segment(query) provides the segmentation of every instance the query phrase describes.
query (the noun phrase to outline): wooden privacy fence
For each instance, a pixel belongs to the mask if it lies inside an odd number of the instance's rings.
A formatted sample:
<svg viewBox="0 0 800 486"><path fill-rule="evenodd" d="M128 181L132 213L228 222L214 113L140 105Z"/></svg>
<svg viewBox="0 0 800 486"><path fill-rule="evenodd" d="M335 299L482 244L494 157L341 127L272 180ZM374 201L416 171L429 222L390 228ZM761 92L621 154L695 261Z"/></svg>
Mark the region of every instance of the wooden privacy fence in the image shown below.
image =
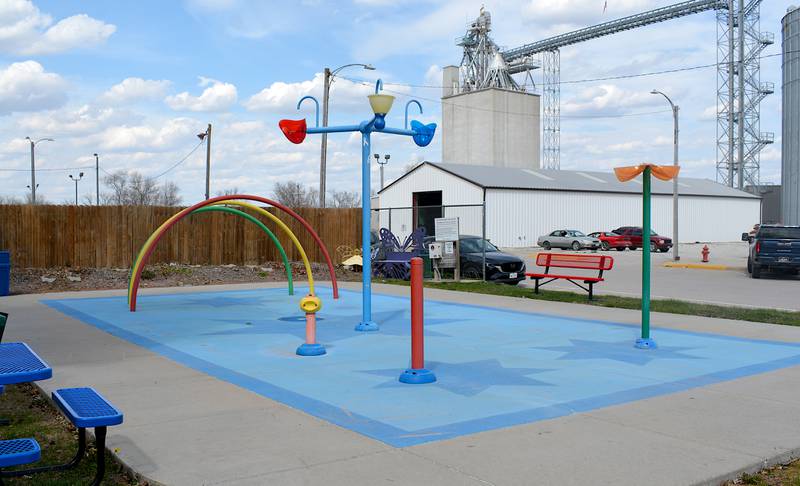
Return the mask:
<svg viewBox="0 0 800 486"><path fill-rule="evenodd" d="M62 206L0 205L0 250L10 250L13 266L43 268L60 266L81 267L128 267L145 241L163 222L183 208L142 206ZM253 264L281 259L273 242L254 224L234 215L218 212L210 212L188 216L179 222L162 237L150 258L149 263L226 264ZM320 236L335 262L337 245L347 245L360 248L361 220L360 208L301 208L294 210L309 223ZM296 235L312 261L323 262L322 253L302 226L291 217L273 208L267 208L289 226ZM290 260L300 260L300 256L289 238L272 222L261 216L253 214L275 233L281 242Z"/></svg>

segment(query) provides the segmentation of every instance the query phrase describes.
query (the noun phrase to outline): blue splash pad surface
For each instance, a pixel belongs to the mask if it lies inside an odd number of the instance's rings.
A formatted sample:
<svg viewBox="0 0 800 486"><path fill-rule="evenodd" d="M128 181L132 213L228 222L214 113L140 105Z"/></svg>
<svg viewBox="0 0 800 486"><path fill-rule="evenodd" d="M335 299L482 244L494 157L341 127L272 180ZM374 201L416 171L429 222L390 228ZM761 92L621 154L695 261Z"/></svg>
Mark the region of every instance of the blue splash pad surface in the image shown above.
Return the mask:
<svg viewBox="0 0 800 486"><path fill-rule="evenodd" d="M373 319L381 325L380 332L360 333L352 330L361 319L361 293L341 290L341 299L333 301L330 288L318 288L324 306L318 316L318 341L325 345L329 354L318 357L297 357L294 350L303 342L305 321L297 303L307 289L298 288L291 298L284 289L275 289L140 296L137 313L128 313L125 297L49 300L43 302L68 315L193 368L396 447L402 447L561 416L660 395L800 364L800 345L663 329L652 332L660 348L651 351L633 348L639 329L634 326L425 300L426 365L439 379L433 384L409 385L398 382L399 374L410 365L410 304L407 298L373 294Z"/></svg>

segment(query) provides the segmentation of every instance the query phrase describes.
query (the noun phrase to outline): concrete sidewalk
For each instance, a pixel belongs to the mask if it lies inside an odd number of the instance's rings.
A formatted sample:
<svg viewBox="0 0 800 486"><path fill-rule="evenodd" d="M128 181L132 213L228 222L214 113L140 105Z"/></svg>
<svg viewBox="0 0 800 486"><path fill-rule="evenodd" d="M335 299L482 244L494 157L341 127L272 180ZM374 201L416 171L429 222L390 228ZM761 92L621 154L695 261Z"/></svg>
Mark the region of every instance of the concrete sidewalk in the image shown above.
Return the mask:
<svg viewBox="0 0 800 486"><path fill-rule="evenodd" d="M109 431L109 445L126 464L149 479L168 485L311 485L435 484L440 485L587 485L637 485L716 484L741 472L800 455L800 366L570 416L399 449L339 427L177 363L66 316L40 303L39 299L124 295L124 291L93 292L15 296L0 299L0 308L11 314L6 340L25 340L54 367L53 379L40 383L47 391L64 386L95 386L126 413L126 423ZM638 325L638 312L558 303L428 290L426 298ZM682 316L653 314L653 325L756 339L800 342L800 328ZM144 294L213 291L272 286L250 284L193 288L147 289ZM405 295L409 289L375 284L374 292Z"/></svg>

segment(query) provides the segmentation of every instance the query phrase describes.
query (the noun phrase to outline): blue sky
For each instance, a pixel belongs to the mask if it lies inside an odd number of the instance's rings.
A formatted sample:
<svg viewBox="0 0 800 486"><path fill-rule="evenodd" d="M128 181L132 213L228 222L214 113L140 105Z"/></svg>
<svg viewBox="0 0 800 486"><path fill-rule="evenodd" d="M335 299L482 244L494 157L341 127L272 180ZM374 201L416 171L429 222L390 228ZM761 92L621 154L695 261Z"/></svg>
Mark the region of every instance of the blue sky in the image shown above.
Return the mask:
<svg viewBox="0 0 800 486"><path fill-rule="evenodd" d="M245 192L269 195L275 181L295 180L312 185L318 184L319 139L312 136L300 147L286 142L276 127L280 118L300 118L293 105L303 94L321 95L320 70L352 62L373 63L378 71L348 70L333 84L330 123L352 123L369 117L368 87L357 82L382 77L402 108L409 95L421 100L425 109L422 121L439 121L440 68L460 62L461 52L454 42L484 3L493 16L493 37L499 45L512 47L599 22L673 3L653 0L609 0L606 14L601 0L463 1L309 0L294 2L231 0L140 1L134 2L0 0L0 170L0 196L24 197L29 182L29 149L24 137L57 139L37 146L38 194L55 203L69 200L75 189L67 175L80 171L44 170L93 165L92 153L99 152L104 170L134 170L157 176L185 156L199 142L195 136L210 122L214 125L212 193L236 187ZM669 93L682 109L682 164L686 175L715 178L716 124L714 117L716 74L714 68L622 80L565 84L562 89L562 168L598 170L644 161L671 162L671 118L663 99L648 94L654 87ZM562 49L562 80L569 81L716 63L716 22L712 11ZM776 143L762 152L762 180L780 181L780 56L762 61L762 80L775 82L779 92L762 102L762 131L776 132ZM358 189L360 152L357 137L339 135L329 138L329 188ZM408 138L377 135L373 143L377 151L393 154L386 177L397 177L410 162L442 159L439 138L426 149L418 149ZM201 199L204 191L204 150L198 148L186 161L160 178L178 183L185 203ZM763 54L780 53L780 21L790 1L770 0L762 5L762 30L776 33L777 42ZM94 172L90 170L80 188L81 195L94 195ZM402 125L402 109L394 108L389 124Z"/></svg>

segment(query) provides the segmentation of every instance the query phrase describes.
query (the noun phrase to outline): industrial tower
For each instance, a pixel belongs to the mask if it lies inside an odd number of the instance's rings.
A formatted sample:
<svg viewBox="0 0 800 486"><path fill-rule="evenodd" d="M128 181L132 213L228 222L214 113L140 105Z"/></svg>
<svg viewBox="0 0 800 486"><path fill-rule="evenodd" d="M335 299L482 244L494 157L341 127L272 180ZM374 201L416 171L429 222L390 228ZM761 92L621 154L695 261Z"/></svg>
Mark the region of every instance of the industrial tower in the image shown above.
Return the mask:
<svg viewBox="0 0 800 486"><path fill-rule="evenodd" d="M718 142L717 181L733 187L743 188L747 185L759 186L759 154L764 146L774 141L774 134L760 132L760 101L775 90L773 83L760 83L760 55L764 48L774 42L773 34L760 32L760 0L690 0L563 34L515 48L501 51L490 37L491 15L482 9L479 18L469 25L467 33L456 42L464 51L460 68L461 91L472 91L490 87L523 91L532 82L531 71L542 67L542 168L560 169L560 48L620 32L706 11L716 10L718 22ZM526 83L518 84L511 76L517 73L526 73Z"/></svg>

